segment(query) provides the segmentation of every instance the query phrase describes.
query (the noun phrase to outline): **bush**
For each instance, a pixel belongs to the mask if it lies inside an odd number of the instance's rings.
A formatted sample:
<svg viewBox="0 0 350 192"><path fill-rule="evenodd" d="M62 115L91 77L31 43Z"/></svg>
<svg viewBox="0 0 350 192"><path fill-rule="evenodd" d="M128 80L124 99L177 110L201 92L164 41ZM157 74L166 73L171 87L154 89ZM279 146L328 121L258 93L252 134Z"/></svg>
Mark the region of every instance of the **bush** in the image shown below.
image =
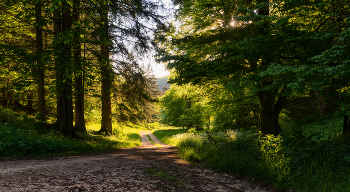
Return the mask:
<svg viewBox="0 0 350 192"><path fill-rule="evenodd" d="M258 180L273 184L278 189L282 190L293 189L297 191L350 191L350 139L338 137L332 140L312 140L313 136L305 137L295 134L289 132L277 137L273 136L260 137L258 132L248 131L229 130L225 132L210 133L208 136L206 133L184 133L173 136L169 142L176 145L179 149L179 155L183 158L195 164L198 162L204 161L209 168L231 173L241 176L249 176L254 180Z"/></svg>

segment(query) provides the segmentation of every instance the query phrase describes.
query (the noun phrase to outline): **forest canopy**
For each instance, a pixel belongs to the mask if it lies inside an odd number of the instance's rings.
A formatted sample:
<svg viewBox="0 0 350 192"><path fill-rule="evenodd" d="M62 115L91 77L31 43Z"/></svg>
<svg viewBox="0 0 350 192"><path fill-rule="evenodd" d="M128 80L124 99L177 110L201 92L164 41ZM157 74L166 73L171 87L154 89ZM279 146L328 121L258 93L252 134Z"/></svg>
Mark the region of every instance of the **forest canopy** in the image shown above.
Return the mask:
<svg viewBox="0 0 350 192"><path fill-rule="evenodd" d="M56 0L52 1L32 0L15 1L9 0L0 2L0 78L1 106L35 115L44 122L50 118L54 121L61 134L74 137L74 130L81 131L86 131L85 125L86 121L97 120L101 122L101 128L100 132L112 134L112 121L123 122L138 122L150 118L145 111L148 105L158 99L151 87L155 79L147 69L137 62L153 48L151 34L156 28L151 26L150 22L160 27L165 16L158 14L163 5L152 1L106 1Z"/></svg>
<svg viewBox="0 0 350 192"><path fill-rule="evenodd" d="M285 107L293 108L292 103L301 98L314 96L318 106L311 106L319 109L321 116L327 112L338 112L344 115L344 133L349 131L348 111L349 105L348 101L349 75L350 5L349 0L331 1L326 0L304 1L283 1L279 0L235 1L230 0L210 1L185 0L173 2L178 6L176 14L176 21L168 26L168 30L158 30L157 39L162 48L158 53L158 61L167 63L167 68L174 71L169 82L181 85L187 84L200 85L208 89L208 84L216 84L210 89L215 93L218 88L223 89L232 95L231 105L237 105L241 102L248 102L251 109L243 113L245 117L260 118L258 125L263 134L271 134L278 135L282 132L280 114ZM232 117L238 114L236 110L229 122L240 121ZM254 94L256 99L252 99Z"/></svg>
<svg viewBox="0 0 350 192"><path fill-rule="evenodd" d="M0 0L0 160L8 158L31 158L81 154L121 148L141 146L140 131L151 131L164 142L176 146L180 157L198 165L259 181L285 191L349 191L350 155L350 0L173 0L174 8L168 11L159 0ZM157 79L150 68L141 64L149 55L168 68L170 76ZM168 13L175 13L169 22Z"/></svg>

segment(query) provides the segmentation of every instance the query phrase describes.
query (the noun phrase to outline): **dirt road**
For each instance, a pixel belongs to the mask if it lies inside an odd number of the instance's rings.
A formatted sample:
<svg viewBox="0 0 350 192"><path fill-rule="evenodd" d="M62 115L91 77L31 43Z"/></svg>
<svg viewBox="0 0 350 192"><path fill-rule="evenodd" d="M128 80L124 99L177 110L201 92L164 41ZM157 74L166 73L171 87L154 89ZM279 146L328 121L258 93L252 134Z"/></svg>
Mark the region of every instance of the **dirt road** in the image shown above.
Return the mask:
<svg viewBox="0 0 350 192"><path fill-rule="evenodd" d="M142 147L116 150L97 154L68 157L61 157L48 160L27 160L0 162L0 191L97 191L145 191L216 191L270 191L249 182L237 179L233 176L227 174L214 172L210 170L197 168L190 165L178 158L177 154L177 150L173 147L165 145L158 140L153 134L147 133L157 145L153 145L148 138L146 132L141 132Z"/></svg>

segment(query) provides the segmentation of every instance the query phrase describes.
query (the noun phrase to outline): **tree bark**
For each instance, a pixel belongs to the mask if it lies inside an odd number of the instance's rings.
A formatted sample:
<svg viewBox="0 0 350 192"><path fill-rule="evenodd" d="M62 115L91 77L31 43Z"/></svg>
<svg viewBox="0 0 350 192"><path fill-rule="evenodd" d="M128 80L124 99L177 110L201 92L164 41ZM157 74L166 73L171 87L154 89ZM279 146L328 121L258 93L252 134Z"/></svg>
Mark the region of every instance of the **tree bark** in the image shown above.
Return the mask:
<svg viewBox="0 0 350 192"><path fill-rule="evenodd" d="M100 7L105 8L101 10L102 21L103 27L102 25L103 33L101 38L104 42L101 46L101 55L102 55L100 63L101 63L101 76L102 80L101 84L102 108L102 114L101 127L100 132L103 133L107 133L111 135L113 134L112 127L111 114L111 98L110 93L112 77L112 69L110 65L109 58L109 50L108 43L107 43L109 39L108 28L108 4L107 2L102 6Z"/></svg>
<svg viewBox="0 0 350 192"><path fill-rule="evenodd" d="M7 98L8 104L7 102L7 107L9 107L13 106L13 101L14 101L13 97L13 93L10 91L8 91L7 94Z"/></svg>
<svg viewBox="0 0 350 192"><path fill-rule="evenodd" d="M314 90L316 91L314 91L317 99L319 112L321 116L325 115L325 107L326 109L325 105L325 102L323 98L318 92L319 91Z"/></svg>
<svg viewBox="0 0 350 192"><path fill-rule="evenodd" d="M279 119L279 115L283 107L287 100L287 96L280 96L275 105L275 97L270 89L265 91L259 91L258 95L262 110L262 125L261 130L263 135L272 134L276 136L280 134L282 131L278 119Z"/></svg>
<svg viewBox="0 0 350 192"><path fill-rule="evenodd" d="M258 95L262 111L261 117L262 121L262 125L261 130L263 135L272 134L276 136L282 132L278 119L279 119L279 115L283 107L287 100L287 96L280 96L275 104L275 97L272 90L263 90L257 93ZM257 0L257 2L260 6L257 11L257 15L264 15L269 16L269 0ZM262 66L268 66L270 62L270 58L266 54L262 56ZM263 21L263 23L260 30L263 35L269 35L266 29L268 28L268 23ZM270 84L272 83L270 82L263 81L261 86L263 87Z"/></svg>
<svg viewBox="0 0 350 192"><path fill-rule="evenodd" d="M56 103L57 108L56 106L57 123L59 124L61 117L61 112L60 101L61 97L59 96L61 88L60 89L60 85L61 77L59 68L60 64L60 60L62 53L60 53L60 48L59 43L60 45L59 35L62 31L61 26L61 20L62 18L61 13L60 11L56 9L53 14L54 14L54 47L55 61L55 65L56 85L56 96L57 94ZM60 131L60 135L62 133L61 129Z"/></svg>
<svg viewBox="0 0 350 192"><path fill-rule="evenodd" d="M28 91L27 100L27 106L26 106L28 114L32 114L33 112L33 95L31 91L31 90Z"/></svg>
<svg viewBox="0 0 350 192"><path fill-rule="evenodd" d="M41 60L41 56L43 48L43 34L42 36L43 31L41 26L38 25L40 24L42 17L41 13L41 9L42 5L40 0L35 5L36 21L37 25L36 26L36 39L37 59L37 84L38 104L39 119L44 121L46 112L45 105L45 89L44 87L45 83L45 79L44 66Z"/></svg>
<svg viewBox="0 0 350 192"><path fill-rule="evenodd" d="M80 27L76 23L73 39L74 51L73 55L74 59L75 79L74 78L75 88L75 130L82 132L86 132L85 120L84 115L84 84L83 80L84 70L82 63L81 56L80 35ZM74 0L73 15L73 21L78 22L80 18L79 11L80 0Z"/></svg>
<svg viewBox="0 0 350 192"><path fill-rule="evenodd" d="M71 68L71 47L70 43L66 43L61 39L62 32L66 32L70 29L72 25L70 13L70 8L68 4L64 1L62 5L64 11L61 16L60 10L55 10L55 21L54 26L56 44L55 48L56 58L56 78L57 100L57 120L59 128L61 134L71 137L75 135L72 128L73 126L73 117L72 94L72 81L71 76L72 72L70 68Z"/></svg>
<svg viewBox="0 0 350 192"><path fill-rule="evenodd" d="M350 125L349 116L345 115L344 114L343 129L343 135L349 135L350 133Z"/></svg>
<svg viewBox="0 0 350 192"><path fill-rule="evenodd" d="M1 91L2 91L1 94L1 106L3 107L7 107L7 103L6 92L6 88L3 87Z"/></svg>

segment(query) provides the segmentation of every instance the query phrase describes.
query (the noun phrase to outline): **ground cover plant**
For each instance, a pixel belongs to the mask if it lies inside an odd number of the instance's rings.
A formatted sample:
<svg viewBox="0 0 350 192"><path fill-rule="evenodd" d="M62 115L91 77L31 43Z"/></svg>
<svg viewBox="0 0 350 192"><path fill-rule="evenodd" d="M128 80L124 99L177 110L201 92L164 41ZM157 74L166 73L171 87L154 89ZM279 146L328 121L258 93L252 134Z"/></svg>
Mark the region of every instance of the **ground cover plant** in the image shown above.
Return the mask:
<svg viewBox="0 0 350 192"><path fill-rule="evenodd" d="M175 188L179 189L179 190L183 189L185 185L184 184L182 180L178 178L173 174L168 171L161 168L155 167L153 166L144 170L144 173L157 178L161 180L162 181L158 183L157 186L158 189L164 191L171 191Z"/></svg>
<svg viewBox="0 0 350 192"><path fill-rule="evenodd" d="M213 169L238 175L244 177L249 177L252 181L257 180L261 181L267 184L272 184L279 190L283 191L292 189L296 191L350 191L350 142L349 138L340 136L333 132L337 127L331 127L331 131L319 132L331 124L341 126L338 116L332 116L327 118L327 125L321 120L297 128L284 126L284 133L279 136L262 136L258 131L230 130L219 132L211 132L183 133L172 135L175 130L171 130L166 134L167 131L161 129L162 134L157 135L164 142L178 147L182 158L195 164L199 162L205 162L205 165ZM332 131L331 137L328 136Z"/></svg>
<svg viewBox="0 0 350 192"><path fill-rule="evenodd" d="M124 125L122 126L114 124L114 136L104 136L97 133L101 125L98 124L92 124L87 126L87 133L77 133L78 137L74 139L66 137L60 136L53 126L51 127L45 124L40 123L35 119L23 114L19 114L6 109L0 109L0 159L7 159L32 158L37 158L57 156L76 155L103 151L120 148L141 146L139 131L142 129L132 128L128 125Z"/></svg>
<svg viewBox="0 0 350 192"><path fill-rule="evenodd" d="M164 143L171 145L175 145L175 144L171 142L174 141L172 138L173 135L176 135L181 133L185 133L189 130L187 129L181 129L174 127L164 127L164 126L160 128L162 129L155 130L153 131L153 135L154 135Z"/></svg>

